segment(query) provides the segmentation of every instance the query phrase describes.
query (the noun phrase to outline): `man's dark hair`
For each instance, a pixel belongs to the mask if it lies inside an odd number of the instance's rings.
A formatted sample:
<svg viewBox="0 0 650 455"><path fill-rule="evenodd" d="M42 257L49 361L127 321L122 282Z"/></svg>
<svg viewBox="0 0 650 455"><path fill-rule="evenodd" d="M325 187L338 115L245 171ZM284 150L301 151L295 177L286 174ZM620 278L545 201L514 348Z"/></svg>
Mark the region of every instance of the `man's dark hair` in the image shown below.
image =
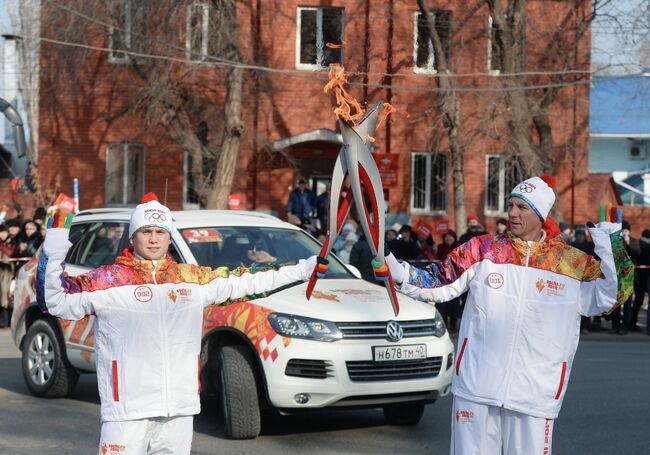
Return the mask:
<svg viewBox="0 0 650 455"><path fill-rule="evenodd" d="M46 211L43 207L39 207L35 210L33 218L36 219L44 220L46 215Z"/></svg>
<svg viewBox="0 0 650 455"><path fill-rule="evenodd" d="M412 232L412 228L410 225L406 224L402 226L399 231L400 234L404 232Z"/></svg>

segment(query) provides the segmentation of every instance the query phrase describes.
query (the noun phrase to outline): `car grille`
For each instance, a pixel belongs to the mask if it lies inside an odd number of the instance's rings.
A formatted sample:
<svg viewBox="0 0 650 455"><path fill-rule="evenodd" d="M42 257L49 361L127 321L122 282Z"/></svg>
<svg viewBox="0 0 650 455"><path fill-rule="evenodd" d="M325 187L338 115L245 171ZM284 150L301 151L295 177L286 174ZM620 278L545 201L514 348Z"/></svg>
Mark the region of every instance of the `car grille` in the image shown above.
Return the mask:
<svg viewBox="0 0 650 455"><path fill-rule="evenodd" d="M439 374L442 362L442 357L438 356L424 359L387 362L361 361L347 361L346 364L349 376L351 380L356 382L389 381L428 378L435 377Z"/></svg>
<svg viewBox="0 0 650 455"><path fill-rule="evenodd" d="M315 379L323 379L334 376L333 372L334 370L332 362L321 360L297 359L291 359L287 364L285 371L285 375L290 376Z"/></svg>
<svg viewBox="0 0 650 455"><path fill-rule="evenodd" d="M344 339L386 339L387 336L386 327L388 321L382 321L380 322L338 322L337 325L342 334ZM426 320L398 321L403 330L403 338L409 337L432 336L435 332L435 319L428 319Z"/></svg>

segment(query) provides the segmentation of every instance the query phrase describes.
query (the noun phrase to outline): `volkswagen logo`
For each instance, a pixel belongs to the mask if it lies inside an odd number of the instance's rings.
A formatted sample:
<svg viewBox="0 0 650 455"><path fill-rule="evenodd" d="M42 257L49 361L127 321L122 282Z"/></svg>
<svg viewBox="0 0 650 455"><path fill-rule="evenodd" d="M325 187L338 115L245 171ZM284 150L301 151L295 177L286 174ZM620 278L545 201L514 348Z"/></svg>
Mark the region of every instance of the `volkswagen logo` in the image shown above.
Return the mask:
<svg viewBox="0 0 650 455"><path fill-rule="evenodd" d="M401 340L403 336L403 330L399 323L395 321L389 321L386 326L387 340L393 342L397 342Z"/></svg>

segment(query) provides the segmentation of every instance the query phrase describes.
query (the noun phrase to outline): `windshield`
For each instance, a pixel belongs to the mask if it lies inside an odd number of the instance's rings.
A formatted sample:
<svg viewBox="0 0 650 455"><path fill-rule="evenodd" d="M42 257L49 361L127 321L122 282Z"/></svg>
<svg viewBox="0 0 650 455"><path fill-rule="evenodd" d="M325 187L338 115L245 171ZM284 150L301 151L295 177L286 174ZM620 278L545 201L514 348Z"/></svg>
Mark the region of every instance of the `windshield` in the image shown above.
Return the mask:
<svg viewBox="0 0 650 455"><path fill-rule="evenodd" d="M303 231L260 227L202 227L204 228L181 229L180 232L187 243L198 264L204 266L215 268L224 266L233 269L241 266L248 267L262 267L298 261L319 253L321 245ZM353 277L338 260L330 256L330 262L326 278L349 278Z"/></svg>

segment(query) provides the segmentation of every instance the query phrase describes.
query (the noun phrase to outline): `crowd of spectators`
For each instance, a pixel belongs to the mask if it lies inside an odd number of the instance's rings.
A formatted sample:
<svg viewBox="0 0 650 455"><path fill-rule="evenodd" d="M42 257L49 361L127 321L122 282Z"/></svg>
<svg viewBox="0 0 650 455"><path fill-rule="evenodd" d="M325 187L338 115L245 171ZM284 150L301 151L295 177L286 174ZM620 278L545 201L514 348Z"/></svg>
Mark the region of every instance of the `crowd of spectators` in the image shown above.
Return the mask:
<svg viewBox="0 0 650 455"><path fill-rule="evenodd" d="M437 244L431 234L424 236L407 224L388 228L385 232L385 242L389 249L399 260L408 261L419 268L435 261L444 261L453 249L474 237L489 234L481 224L477 215L470 215L467 219L467 231L458 237L452 229L441 233L441 243ZM581 321L581 333L607 331L612 334L624 335L632 331L644 331L650 336L650 318L646 318L645 328L639 325L639 315L650 287L650 270L643 267L635 269L634 295L611 314L590 318L583 317ZM322 242L327 228L327 215L330 188L316 197L302 178L290 196L287 209L290 221L308 231ZM333 250L342 261L357 267L363 279L376 283L370 263L372 256L353 209L347 221L333 246ZM650 266L650 229L643 230L640 238L632 237L630 224L624 220L622 234L628 254L636 266L645 266ZM561 236L567 243L588 254L594 255L594 245L585 224L570 225L561 221L559 225ZM462 315L463 296L437 306L450 331L454 333L459 325L458 320ZM508 221L502 218L497 220L494 234L504 234L508 228Z"/></svg>
<svg viewBox="0 0 650 455"><path fill-rule="evenodd" d="M13 309L13 295L17 273L26 262L33 257L43 241L45 233L44 220L47 212L42 208L37 208L32 219L23 219L20 212L13 218L7 218L10 208L6 204L0 208L0 328L8 327Z"/></svg>

